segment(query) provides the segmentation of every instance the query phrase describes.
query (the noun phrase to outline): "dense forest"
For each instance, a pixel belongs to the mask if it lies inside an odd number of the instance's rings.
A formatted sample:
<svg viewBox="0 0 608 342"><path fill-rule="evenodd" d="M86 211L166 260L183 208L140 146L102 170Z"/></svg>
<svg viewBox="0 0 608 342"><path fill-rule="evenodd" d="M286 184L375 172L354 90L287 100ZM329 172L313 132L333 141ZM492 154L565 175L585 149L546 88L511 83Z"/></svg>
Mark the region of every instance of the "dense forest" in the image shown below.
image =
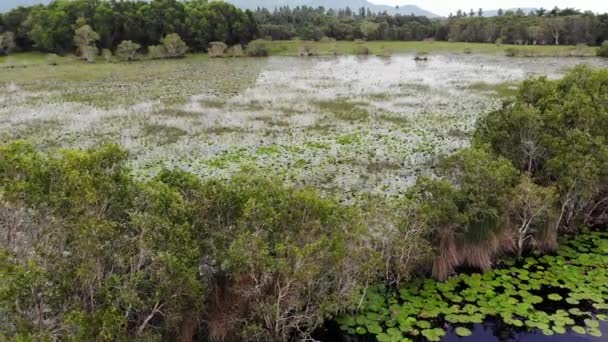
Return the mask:
<svg viewBox="0 0 608 342"><path fill-rule="evenodd" d="M5 53L10 50L23 51L35 50L62 54L75 51L79 45L74 38L74 31L86 24L98 35L94 42L97 48L115 50L121 42L128 41L146 47L158 44L162 38L170 34L178 34L192 51L206 51L210 43L216 41L231 45L243 45L256 38L283 40L298 38L306 40L334 39L339 40L428 40L520 44L574 45L578 44L599 45L608 39L608 14L597 15L593 13L569 9L540 10L529 13L521 11L500 11L496 17L485 17L482 9L456 13L445 19L431 19L421 16L374 13L365 8L340 10L306 7L248 10L244 11L224 2L200 0L107 1L93 0L59 0L45 5L18 8L0 15L0 50Z"/></svg>
<svg viewBox="0 0 608 342"><path fill-rule="evenodd" d="M318 195L314 190L284 187L280 182L243 175L228 181L203 180L184 171L166 170L149 180L136 180L126 165L127 153L118 146L108 145L86 150L40 150L21 141L0 146L0 279L0 339L23 341L135 341L252 340L283 341L307 337L329 317L357 306L368 285L382 283L393 287L426 273L443 280L463 265L487 271L501 254L522 255L556 250L560 233L573 233L583 226L599 227L608 223L608 111L608 72L581 65L556 82L543 77L530 78L521 85L518 95L479 121L471 147L440 159L435 168L437 177L419 179L403 199L388 200L380 198L349 205Z"/></svg>

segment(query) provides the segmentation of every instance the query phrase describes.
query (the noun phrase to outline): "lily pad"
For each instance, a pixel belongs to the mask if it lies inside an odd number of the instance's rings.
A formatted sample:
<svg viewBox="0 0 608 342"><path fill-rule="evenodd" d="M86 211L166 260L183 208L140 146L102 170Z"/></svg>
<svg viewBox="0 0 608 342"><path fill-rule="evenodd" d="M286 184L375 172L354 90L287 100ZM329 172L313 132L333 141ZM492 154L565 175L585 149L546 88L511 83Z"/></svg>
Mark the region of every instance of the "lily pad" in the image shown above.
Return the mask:
<svg viewBox="0 0 608 342"><path fill-rule="evenodd" d="M455 328L455 333L459 336L464 337L471 336L472 334L471 330L468 329L464 327L459 327Z"/></svg>

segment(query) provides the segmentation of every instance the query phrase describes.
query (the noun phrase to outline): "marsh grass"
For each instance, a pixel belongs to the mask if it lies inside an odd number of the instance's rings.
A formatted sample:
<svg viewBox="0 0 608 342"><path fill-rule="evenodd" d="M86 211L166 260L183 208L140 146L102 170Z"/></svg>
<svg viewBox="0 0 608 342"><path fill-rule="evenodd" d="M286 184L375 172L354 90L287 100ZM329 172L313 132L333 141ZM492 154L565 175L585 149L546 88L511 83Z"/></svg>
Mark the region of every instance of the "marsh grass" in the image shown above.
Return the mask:
<svg viewBox="0 0 608 342"><path fill-rule="evenodd" d="M313 104L317 106L322 112L333 114L337 119L351 122L358 121L366 121L370 119L370 114L368 110L362 107L367 105L367 103L361 101L357 102L350 101L346 99L338 99L334 100L314 101Z"/></svg>
<svg viewBox="0 0 608 342"><path fill-rule="evenodd" d="M478 53L504 55L506 49L513 48L527 56L582 57L594 56L596 49L592 47L533 45L501 45L481 43L448 42L428 41L365 41L365 47L369 50L369 54L382 55L407 52L420 54L425 53L444 52L466 54L473 54ZM355 53L356 47L362 45L362 42L348 41L320 41L316 42L309 42L310 47L321 55L337 55ZM299 56L302 41L295 40L293 41L272 41L267 43L272 55Z"/></svg>
<svg viewBox="0 0 608 342"><path fill-rule="evenodd" d="M162 145L171 144L175 143L181 138L186 135L188 135L186 131L180 128L161 124L145 124L142 130L143 135L152 139Z"/></svg>
<svg viewBox="0 0 608 342"><path fill-rule="evenodd" d="M131 63L108 63L104 62L86 63L62 57L58 65L51 67L41 62L42 57L36 54L20 54L8 57L9 63L22 63L27 66L23 68L3 69L0 73L0 84L13 82L26 91L53 90L57 101L78 102L108 108L124 105L132 105L153 100L157 100L167 105L181 105L187 103L191 96L200 94L205 91L211 94L228 95L236 94L253 84L265 62L254 59L209 59L204 55L189 56L185 59L159 60Z"/></svg>
<svg viewBox="0 0 608 342"><path fill-rule="evenodd" d="M381 113L375 116L378 120L379 120L391 123L397 126L402 127L406 127L410 125L411 123L410 119L401 115L386 113Z"/></svg>
<svg viewBox="0 0 608 342"><path fill-rule="evenodd" d="M511 97L516 95L518 91L518 83L510 82L506 82L493 84L481 81L472 84L467 88L471 90L477 92L489 94L496 97Z"/></svg>

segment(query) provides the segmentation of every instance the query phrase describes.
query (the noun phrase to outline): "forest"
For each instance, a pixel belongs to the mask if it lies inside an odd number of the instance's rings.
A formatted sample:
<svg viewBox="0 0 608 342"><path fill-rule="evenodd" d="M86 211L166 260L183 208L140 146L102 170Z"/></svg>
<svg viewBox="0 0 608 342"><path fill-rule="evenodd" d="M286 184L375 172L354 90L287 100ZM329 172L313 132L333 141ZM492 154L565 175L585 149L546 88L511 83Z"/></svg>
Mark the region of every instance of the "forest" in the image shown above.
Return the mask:
<svg viewBox="0 0 608 342"><path fill-rule="evenodd" d="M432 19L410 15L389 15L385 13L373 13L364 8L338 10L306 7L248 10L244 11L222 1L190 0L185 1L169 0L137 1L59 0L45 6L20 7L0 15L0 50L5 53L11 50L22 51L39 51L63 54L74 52L79 46L74 40L74 31L84 25L90 26L99 36L94 43L97 48L115 51L121 42L128 41L145 48L159 44L161 39L170 34L178 34L192 51L207 51L210 42L222 42L230 46L238 44L245 45L254 39L287 40L298 38L305 40L375 40L416 41L427 40L508 44L549 45L573 45L582 44L598 46L608 39L608 14L597 14L570 9L539 10L529 13L521 11L500 11L496 17L483 17L483 9L457 12L444 19Z"/></svg>

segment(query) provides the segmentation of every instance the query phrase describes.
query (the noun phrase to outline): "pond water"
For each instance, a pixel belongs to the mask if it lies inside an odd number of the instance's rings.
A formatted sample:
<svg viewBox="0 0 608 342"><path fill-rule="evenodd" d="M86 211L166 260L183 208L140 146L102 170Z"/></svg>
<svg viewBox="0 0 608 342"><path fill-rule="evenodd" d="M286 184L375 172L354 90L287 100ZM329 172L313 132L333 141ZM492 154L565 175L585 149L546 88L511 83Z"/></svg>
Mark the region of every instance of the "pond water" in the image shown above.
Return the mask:
<svg viewBox="0 0 608 342"><path fill-rule="evenodd" d="M581 235L564 238L556 255L530 256L522 260L504 259L497 269L483 273L460 274L440 283L431 279L417 279L397 289L387 289L380 285L366 289L359 310L344 314L319 332L318 338L323 341L402 341L577 341L608 341L608 232L587 232Z"/></svg>
<svg viewBox="0 0 608 342"><path fill-rule="evenodd" d="M135 72L120 65L79 65L83 72L96 76L93 80L70 74L76 71L45 66L35 72L41 76L20 83L20 76L0 87L0 138L5 141L17 138L26 138L41 146L83 147L105 142L119 142L131 152L131 163L141 177L148 177L163 167L178 167L205 177L226 178L244 170L274 175L289 184L315 187L326 193L337 194L347 201L366 194L390 197L400 196L420 174L430 173L429 167L440 154L449 153L468 145L469 136L479 116L497 108L502 100L500 96L512 93L517 82L534 73L557 77L566 69L581 63L608 67L608 60L589 58L511 58L489 55L443 54L431 55L429 62L416 62L413 55L405 54L390 57L354 56L307 58L282 57L209 60L195 59L138 63L134 64ZM132 97L142 102L126 105ZM109 94L100 99L98 94Z"/></svg>

